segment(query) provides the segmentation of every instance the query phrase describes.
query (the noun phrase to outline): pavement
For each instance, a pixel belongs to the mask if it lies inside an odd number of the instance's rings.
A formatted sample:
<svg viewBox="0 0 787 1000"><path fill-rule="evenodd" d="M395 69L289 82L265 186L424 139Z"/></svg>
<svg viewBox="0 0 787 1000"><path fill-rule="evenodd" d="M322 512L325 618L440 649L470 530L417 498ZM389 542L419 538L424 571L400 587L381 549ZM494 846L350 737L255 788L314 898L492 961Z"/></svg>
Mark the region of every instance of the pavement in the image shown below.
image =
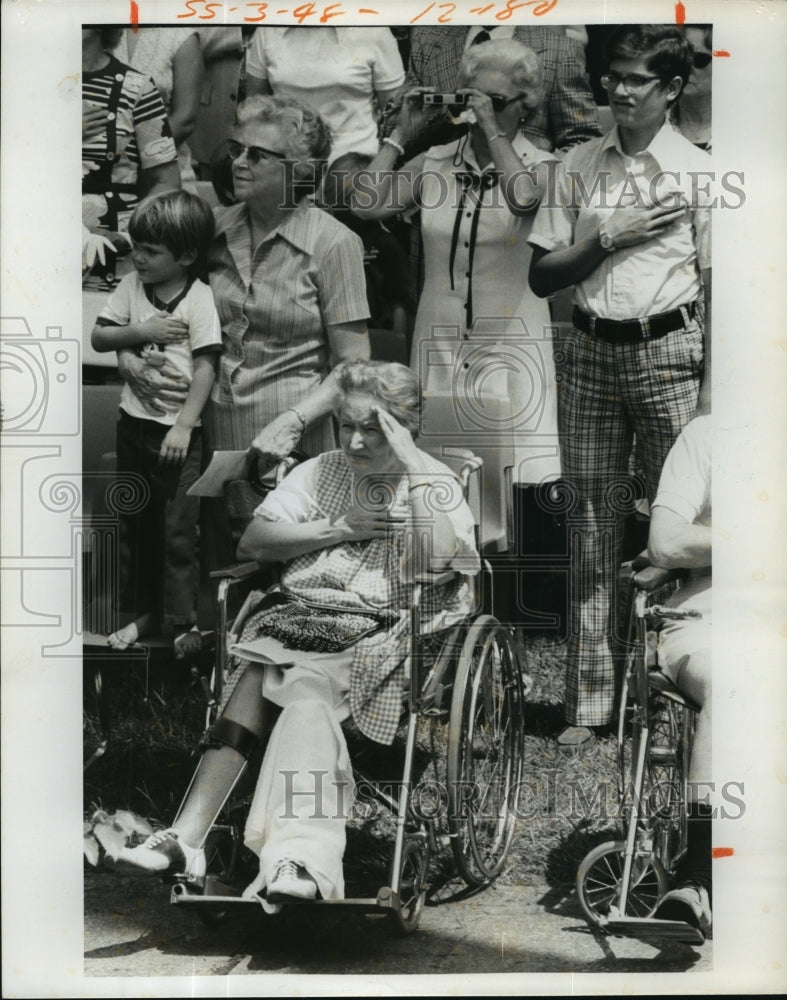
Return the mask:
<svg viewBox="0 0 787 1000"><path fill-rule="evenodd" d="M207 929L195 914L169 904L169 888L155 878L93 869L85 871L85 977L233 976L299 974L328 976L364 975L518 973L611 973L712 971L712 941L695 947L672 941L658 945L629 938L608 936L591 929L582 916L573 890L542 886L499 886L460 901L425 908L416 933L401 938L385 918L331 908L289 908L274 917L246 908L217 927Z"/></svg>

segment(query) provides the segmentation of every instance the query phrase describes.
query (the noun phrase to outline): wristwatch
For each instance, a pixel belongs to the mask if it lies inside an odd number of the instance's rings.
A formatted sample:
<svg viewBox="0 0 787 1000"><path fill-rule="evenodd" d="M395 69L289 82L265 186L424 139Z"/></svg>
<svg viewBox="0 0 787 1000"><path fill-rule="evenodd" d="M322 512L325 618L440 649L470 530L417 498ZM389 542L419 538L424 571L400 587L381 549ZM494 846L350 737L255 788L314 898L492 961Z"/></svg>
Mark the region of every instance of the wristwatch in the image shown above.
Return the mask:
<svg viewBox="0 0 787 1000"><path fill-rule="evenodd" d="M601 223L599 227L599 241L602 248L608 252L612 252L616 249L611 237L606 230L604 223Z"/></svg>

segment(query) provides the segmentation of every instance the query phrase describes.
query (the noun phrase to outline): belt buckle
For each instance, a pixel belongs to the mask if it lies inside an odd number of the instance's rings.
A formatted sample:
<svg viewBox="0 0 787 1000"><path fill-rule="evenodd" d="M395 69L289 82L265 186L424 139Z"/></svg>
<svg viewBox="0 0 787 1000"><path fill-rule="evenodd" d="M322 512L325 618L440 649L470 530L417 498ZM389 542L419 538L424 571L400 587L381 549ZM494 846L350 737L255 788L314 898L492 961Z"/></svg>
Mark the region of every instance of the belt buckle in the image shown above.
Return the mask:
<svg viewBox="0 0 787 1000"><path fill-rule="evenodd" d="M591 314L586 314L588 318L589 326L589 332L591 336L595 336L596 316Z"/></svg>

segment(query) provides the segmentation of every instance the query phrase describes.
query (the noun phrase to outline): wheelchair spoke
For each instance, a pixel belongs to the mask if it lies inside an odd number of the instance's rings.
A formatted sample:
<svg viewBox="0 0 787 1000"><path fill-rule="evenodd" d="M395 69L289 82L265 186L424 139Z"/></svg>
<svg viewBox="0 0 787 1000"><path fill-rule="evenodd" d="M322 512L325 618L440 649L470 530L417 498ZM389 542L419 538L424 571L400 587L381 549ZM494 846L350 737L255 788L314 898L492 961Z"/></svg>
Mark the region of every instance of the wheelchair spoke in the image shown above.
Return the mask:
<svg viewBox="0 0 787 1000"><path fill-rule="evenodd" d="M580 866L577 877L577 893L584 912L592 923L599 924L602 919L610 915L613 906L618 908L621 900L625 865L625 845L621 840L600 845L589 853ZM657 857L649 855L633 857L627 896L625 916L646 918L651 915L668 886L667 873Z"/></svg>
<svg viewBox="0 0 787 1000"><path fill-rule="evenodd" d="M491 618L485 618L483 626L475 625L469 631L458 672L451 715L453 751L449 756L449 789L455 785L450 819L456 828L454 848L457 865L468 884L478 884L495 878L504 866L513 834L515 817L513 797L521 776L523 735L521 723L522 691L514 648L510 633Z"/></svg>

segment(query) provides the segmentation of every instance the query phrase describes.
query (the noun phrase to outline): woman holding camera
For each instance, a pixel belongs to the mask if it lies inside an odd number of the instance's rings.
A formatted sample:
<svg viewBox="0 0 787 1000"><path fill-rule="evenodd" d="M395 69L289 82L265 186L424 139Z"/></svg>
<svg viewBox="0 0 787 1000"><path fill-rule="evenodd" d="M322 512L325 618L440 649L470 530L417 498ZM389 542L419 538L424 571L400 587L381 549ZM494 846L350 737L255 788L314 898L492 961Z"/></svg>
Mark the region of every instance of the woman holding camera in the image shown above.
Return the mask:
<svg viewBox="0 0 787 1000"><path fill-rule="evenodd" d="M520 122L538 108L543 96L541 63L531 49L512 39L474 45L463 56L457 105L448 111L467 125L467 132L447 144L432 147L392 172L397 157L435 123L428 102L436 101L424 87L405 95L398 124L369 168L371 176L359 175L354 180L353 209L358 216L382 219L418 205L424 242L425 282L417 312L411 363L425 385L424 438L472 440L472 447L483 459L489 477L487 497L496 496L505 469L513 465L512 482L539 483L560 473L556 417L556 397L548 305L529 290L527 276L531 252L527 244L532 218L548 183L550 154L538 149L520 133ZM502 493L484 509L487 542L505 536L506 502Z"/></svg>

